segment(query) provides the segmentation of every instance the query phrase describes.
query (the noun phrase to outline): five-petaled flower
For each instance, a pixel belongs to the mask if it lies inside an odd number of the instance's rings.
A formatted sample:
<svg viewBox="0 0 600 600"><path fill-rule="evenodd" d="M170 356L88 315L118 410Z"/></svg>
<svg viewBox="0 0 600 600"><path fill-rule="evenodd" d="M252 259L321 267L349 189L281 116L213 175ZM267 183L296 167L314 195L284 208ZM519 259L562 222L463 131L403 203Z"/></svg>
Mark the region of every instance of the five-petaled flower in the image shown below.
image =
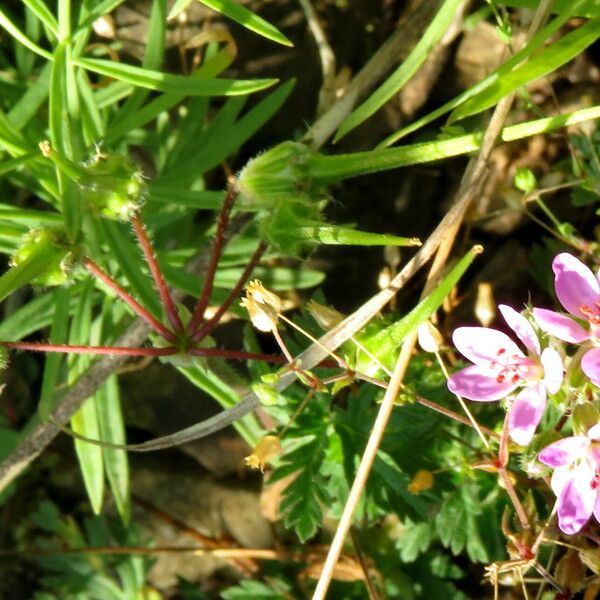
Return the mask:
<svg viewBox="0 0 600 600"><path fill-rule="evenodd" d="M511 438L520 445L526 445L530 442L541 419L546 405L547 392L556 393L560 387L563 377L562 359L556 350L548 347L541 351L540 343L531 323L522 315L507 305L500 305L499 309L506 322L527 349L527 355L505 334L494 329L479 327L460 327L454 331L453 340L455 347L474 364L452 375L448 381L448 387L454 393L474 401L495 401L506 397L516 390L521 388L512 403L508 417L508 427Z"/></svg>
<svg viewBox="0 0 600 600"><path fill-rule="evenodd" d="M557 510L559 526L564 533L571 535L579 532L587 522L592 514L600 523L600 424L596 424L589 429L586 436L574 436L562 439L548 446L541 451L538 457L540 461L554 469L551 484L553 490L557 497Z"/></svg>
<svg viewBox="0 0 600 600"><path fill-rule="evenodd" d="M537 308L533 309L533 316L541 329L561 340L572 343L586 342L591 347L581 358L581 369L594 384L600 387L600 272L597 276L585 265L570 253L561 253L555 257L552 265L555 276L555 292L561 304L576 319L550 310Z"/></svg>

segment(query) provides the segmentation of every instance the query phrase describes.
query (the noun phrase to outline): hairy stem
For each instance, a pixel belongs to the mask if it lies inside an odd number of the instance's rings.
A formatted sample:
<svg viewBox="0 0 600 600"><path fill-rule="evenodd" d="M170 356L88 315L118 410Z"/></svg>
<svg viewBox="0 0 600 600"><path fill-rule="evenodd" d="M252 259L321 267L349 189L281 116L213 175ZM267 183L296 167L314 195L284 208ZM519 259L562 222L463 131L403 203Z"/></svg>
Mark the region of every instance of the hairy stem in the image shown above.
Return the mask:
<svg viewBox="0 0 600 600"><path fill-rule="evenodd" d="M219 259L223 249L226 232L232 207L238 192L232 186L228 191L218 216L216 233L214 238L210 260L206 271L204 283L201 294L194 309L193 314L188 325L188 335L192 336L196 331L203 318L211 296L214 280Z"/></svg>
<svg viewBox="0 0 600 600"><path fill-rule="evenodd" d="M98 266L94 261L89 258L85 258L83 262L84 266L94 275L102 281L124 301L132 308L132 310L163 338L173 343L177 341L176 336L163 325L146 309L132 297Z"/></svg>
<svg viewBox="0 0 600 600"><path fill-rule="evenodd" d="M144 226L140 218L139 214L135 214L132 219L134 230L139 244L152 275L158 292L162 301L167 317L175 331L179 332L183 332L183 325L157 260L150 240L145 231Z"/></svg>

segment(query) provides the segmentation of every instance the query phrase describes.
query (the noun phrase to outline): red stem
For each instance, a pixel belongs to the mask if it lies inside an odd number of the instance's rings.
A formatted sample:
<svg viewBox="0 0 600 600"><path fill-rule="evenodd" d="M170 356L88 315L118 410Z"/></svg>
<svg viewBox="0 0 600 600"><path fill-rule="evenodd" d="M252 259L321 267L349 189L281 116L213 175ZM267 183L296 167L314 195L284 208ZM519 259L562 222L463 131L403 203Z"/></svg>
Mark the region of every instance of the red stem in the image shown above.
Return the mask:
<svg viewBox="0 0 600 600"><path fill-rule="evenodd" d="M164 356L176 354L179 350L175 347L157 348L116 347L106 346L86 346L82 345L54 344L27 342L8 342L0 341L0 346L13 349L48 352L84 354L113 355L148 356Z"/></svg>
<svg viewBox="0 0 600 600"><path fill-rule="evenodd" d="M195 332L203 317L211 296L217 265L223 249L226 228L228 226L230 213L237 193L233 188L230 187L220 210L217 222L217 226L210 259L205 275L205 279L202 291L194 310L192 317L188 325L188 334L191 335Z"/></svg>
<svg viewBox="0 0 600 600"><path fill-rule="evenodd" d="M163 325L150 313L104 272L101 269L96 263L89 258L85 258L83 262L84 266L93 274L101 280L108 286L124 301L128 304L137 315L141 318L161 336L170 342L177 343L177 337Z"/></svg>
<svg viewBox="0 0 600 600"><path fill-rule="evenodd" d="M155 283L157 289L165 309L166 314L171 324L176 331L183 332L183 325L157 260L150 240L145 231L144 226L140 218L139 214L134 214L132 221L135 233L148 265Z"/></svg>
<svg viewBox="0 0 600 600"><path fill-rule="evenodd" d="M267 247L265 243L261 242L255 251L240 277L236 285L214 315L206 322L196 330L191 337L191 342L198 342L211 333L218 324L223 315L239 295L249 277L259 262Z"/></svg>

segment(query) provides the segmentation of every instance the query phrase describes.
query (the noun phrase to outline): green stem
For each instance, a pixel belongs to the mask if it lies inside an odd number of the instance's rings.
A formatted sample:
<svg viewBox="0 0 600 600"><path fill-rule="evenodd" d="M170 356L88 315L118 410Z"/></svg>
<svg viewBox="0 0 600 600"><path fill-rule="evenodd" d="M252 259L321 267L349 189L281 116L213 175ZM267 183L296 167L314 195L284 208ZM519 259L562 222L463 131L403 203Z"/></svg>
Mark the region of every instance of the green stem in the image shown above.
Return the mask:
<svg viewBox="0 0 600 600"><path fill-rule="evenodd" d="M309 164L309 177L319 184L326 185L348 178L370 173L392 169L415 164L425 163L470 153L480 149L483 133L477 132L472 134L393 148L377 149L365 152L329 156L318 154L311 158ZM550 132L569 125L600 118L600 105L570 113L544 118L504 128L500 136L501 142L508 142Z"/></svg>

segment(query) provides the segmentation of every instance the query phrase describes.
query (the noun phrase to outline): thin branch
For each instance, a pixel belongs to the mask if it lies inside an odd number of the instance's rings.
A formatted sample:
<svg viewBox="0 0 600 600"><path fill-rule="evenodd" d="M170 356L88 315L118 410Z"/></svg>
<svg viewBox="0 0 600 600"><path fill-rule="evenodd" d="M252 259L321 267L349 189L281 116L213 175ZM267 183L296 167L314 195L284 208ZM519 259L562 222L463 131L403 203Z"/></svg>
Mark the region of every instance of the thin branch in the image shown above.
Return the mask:
<svg viewBox="0 0 600 600"><path fill-rule="evenodd" d="M129 294L108 275L90 258L85 258L83 261L84 266L94 275L103 282L125 302L130 306L132 310L163 338L173 343L177 341L175 336L146 309Z"/></svg>
<svg viewBox="0 0 600 600"><path fill-rule="evenodd" d="M192 342L198 342L206 336L210 334L218 324L221 318L240 294L245 284L256 267L268 246L262 241L258 246L250 260L241 275L236 285L225 300L220 306L213 316L198 329L190 338Z"/></svg>
<svg viewBox="0 0 600 600"><path fill-rule="evenodd" d="M228 191L220 210L217 222L217 227L212 247L212 251L209 263L206 271L203 289L194 309L193 314L188 325L188 334L191 336L195 333L204 316L204 313L209 303L219 259L222 252L225 240L225 235L229 221L230 215L237 193L235 188L231 186Z"/></svg>
<svg viewBox="0 0 600 600"><path fill-rule="evenodd" d="M0 341L0 346L12 349L43 352L105 355L146 356L166 356L178 353L178 348L174 347L157 348L145 347L100 346L93 346L62 344L51 344L31 342L6 342Z"/></svg>
<svg viewBox="0 0 600 600"><path fill-rule="evenodd" d="M167 316L171 324L175 331L179 332L183 332L183 325L180 317L161 270L159 265L151 242L146 232L139 214L135 213L132 219L134 229L139 245L142 250L148 265L164 307Z"/></svg>

